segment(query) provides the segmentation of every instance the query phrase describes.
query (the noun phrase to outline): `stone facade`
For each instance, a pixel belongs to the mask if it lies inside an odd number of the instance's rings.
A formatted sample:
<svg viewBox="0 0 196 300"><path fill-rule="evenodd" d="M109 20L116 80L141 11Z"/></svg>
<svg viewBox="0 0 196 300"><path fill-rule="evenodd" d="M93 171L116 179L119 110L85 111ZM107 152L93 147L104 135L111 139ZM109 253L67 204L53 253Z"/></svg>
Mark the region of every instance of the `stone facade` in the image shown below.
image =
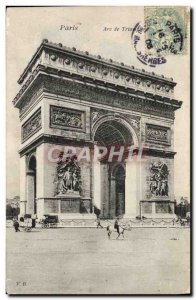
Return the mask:
<svg viewBox="0 0 196 300"><path fill-rule="evenodd" d="M176 84L173 80L151 73L108 60L97 57L65 47L60 44L54 44L44 40L33 57L21 76L18 82L23 86L13 101L14 106L20 110L21 132L21 145L20 149L21 169L20 191L21 195L21 213L36 213L39 219L46 214L58 215L61 219L95 218L95 213L103 218L113 218L119 215L128 218L139 216L169 218L174 216L174 188L173 184L174 170L174 116L175 110L181 107L182 102L174 99L174 88ZM109 142L120 145L133 146L138 158L142 149L142 160L136 159L131 161L110 163L103 161L98 162L81 160L77 169L73 162L66 161L60 166L59 159L60 152L63 156L65 147L73 147L77 151L76 156L87 147L92 155L95 146L99 142L103 144Z"/></svg>

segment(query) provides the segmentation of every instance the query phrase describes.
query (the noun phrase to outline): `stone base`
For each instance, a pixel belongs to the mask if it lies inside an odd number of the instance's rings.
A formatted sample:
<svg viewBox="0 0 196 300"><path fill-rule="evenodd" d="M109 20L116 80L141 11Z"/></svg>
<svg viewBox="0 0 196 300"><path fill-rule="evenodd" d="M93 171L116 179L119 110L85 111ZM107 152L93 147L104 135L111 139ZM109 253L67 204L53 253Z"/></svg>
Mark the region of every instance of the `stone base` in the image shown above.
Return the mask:
<svg viewBox="0 0 196 300"><path fill-rule="evenodd" d="M166 214L162 214L156 213L158 214L142 214L142 217L150 219L164 219L162 220L167 219L177 219L177 216L174 214L170 214L164 213Z"/></svg>
<svg viewBox="0 0 196 300"><path fill-rule="evenodd" d="M75 213L71 214L67 213L68 214L64 213L66 214L57 214L60 221L61 220L96 220L96 218L97 218L95 214L85 214Z"/></svg>
<svg viewBox="0 0 196 300"><path fill-rule="evenodd" d="M83 215L87 215L85 216L91 215L92 211L92 202L90 198L83 198L77 193L78 194L73 194L59 195L55 197L47 198L38 198L37 201L37 215L39 219L43 218L44 215L50 215L65 216L70 219L73 217L74 219L83 218Z"/></svg>
<svg viewBox="0 0 196 300"><path fill-rule="evenodd" d="M52 228L55 227L59 228L70 227L96 227L97 225L96 219L97 219L96 215L94 214L88 214L72 213L74 214L68 213L63 214L59 213L61 214L56 214L58 217L58 223L54 225L52 224L49 225L48 228ZM54 214L48 214L51 215L56 215Z"/></svg>
<svg viewBox="0 0 196 300"><path fill-rule="evenodd" d="M54 197L57 198L66 198L64 199L69 198L73 199L77 198L81 198L80 194L78 193L80 192L70 192L72 191L68 192L65 194L59 194Z"/></svg>
<svg viewBox="0 0 196 300"><path fill-rule="evenodd" d="M136 215L134 214L125 214L122 219L125 220L136 219Z"/></svg>
<svg viewBox="0 0 196 300"><path fill-rule="evenodd" d="M175 210L175 202L170 200L168 197L162 197L158 196L160 197L154 197L154 198L150 200L146 200L140 201L140 216L150 219L176 219Z"/></svg>
<svg viewBox="0 0 196 300"><path fill-rule="evenodd" d="M155 196L151 198L150 201L154 202L159 201L164 201L162 202L166 201L169 201L170 203L171 199L167 196Z"/></svg>
<svg viewBox="0 0 196 300"><path fill-rule="evenodd" d="M97 223L96 222L96 215L94 214L58 214L59 222L57 225L57 227L96 227Z"/></svg>

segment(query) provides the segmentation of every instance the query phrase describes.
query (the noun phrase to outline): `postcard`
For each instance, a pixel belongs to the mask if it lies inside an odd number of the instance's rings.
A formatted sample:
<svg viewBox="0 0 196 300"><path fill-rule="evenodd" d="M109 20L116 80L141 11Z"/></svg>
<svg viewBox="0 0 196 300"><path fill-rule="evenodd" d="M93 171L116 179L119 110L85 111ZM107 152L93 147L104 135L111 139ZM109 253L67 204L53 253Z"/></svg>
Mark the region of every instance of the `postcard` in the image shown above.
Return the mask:
<svg viewBox="0 0 196 300"><path fill-rule="evenodd" d="M190 8L183 6L103 6L93 7L88 6L36 7L11 6L6 8L6 21L7 97L6 101L7 149L6 248L6 294L14 295L178 295L191 293L191 278L190 263L191 259L190 236L191 219L190 178L190 39Z"/></svg>

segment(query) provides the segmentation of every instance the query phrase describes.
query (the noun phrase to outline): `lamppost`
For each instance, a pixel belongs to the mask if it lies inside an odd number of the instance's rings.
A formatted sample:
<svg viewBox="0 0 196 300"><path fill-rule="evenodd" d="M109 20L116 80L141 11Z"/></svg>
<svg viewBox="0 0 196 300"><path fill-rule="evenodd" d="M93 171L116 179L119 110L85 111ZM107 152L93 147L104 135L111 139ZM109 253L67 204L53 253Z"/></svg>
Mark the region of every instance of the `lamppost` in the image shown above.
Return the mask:
<svg viewBox="0 0 196 300"><path fill-rule="evenodd" d="M140 220L142 220L142 199L140 202Z"/></svg>
<svg viewBox="0 0 196 300"><path fill-rule="evenodd" d="M19 211L18 213L19 204L20 203L16 202L16 211L17 218L18 220Z"/></svg>

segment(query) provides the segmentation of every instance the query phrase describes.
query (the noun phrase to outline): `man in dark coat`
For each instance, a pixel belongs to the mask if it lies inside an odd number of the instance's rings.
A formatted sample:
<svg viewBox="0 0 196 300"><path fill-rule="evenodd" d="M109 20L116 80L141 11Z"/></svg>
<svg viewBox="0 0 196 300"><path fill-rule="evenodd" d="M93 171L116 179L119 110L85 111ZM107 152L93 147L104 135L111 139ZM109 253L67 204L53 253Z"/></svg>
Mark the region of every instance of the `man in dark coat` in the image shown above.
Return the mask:
<svg viewBox="0 0 196 300"><path fill-rule="evenodd" d="M14 229L15 227L15 232L21 231L19 229L19 222L16 220L14 220L13 223Z"/></svg>
<svg viewBox="0 0 196 300"><path fill-rule="evenodd" d="M119 225L118 218L115 220L114 227L117 231L119 234Z"/></svg>

